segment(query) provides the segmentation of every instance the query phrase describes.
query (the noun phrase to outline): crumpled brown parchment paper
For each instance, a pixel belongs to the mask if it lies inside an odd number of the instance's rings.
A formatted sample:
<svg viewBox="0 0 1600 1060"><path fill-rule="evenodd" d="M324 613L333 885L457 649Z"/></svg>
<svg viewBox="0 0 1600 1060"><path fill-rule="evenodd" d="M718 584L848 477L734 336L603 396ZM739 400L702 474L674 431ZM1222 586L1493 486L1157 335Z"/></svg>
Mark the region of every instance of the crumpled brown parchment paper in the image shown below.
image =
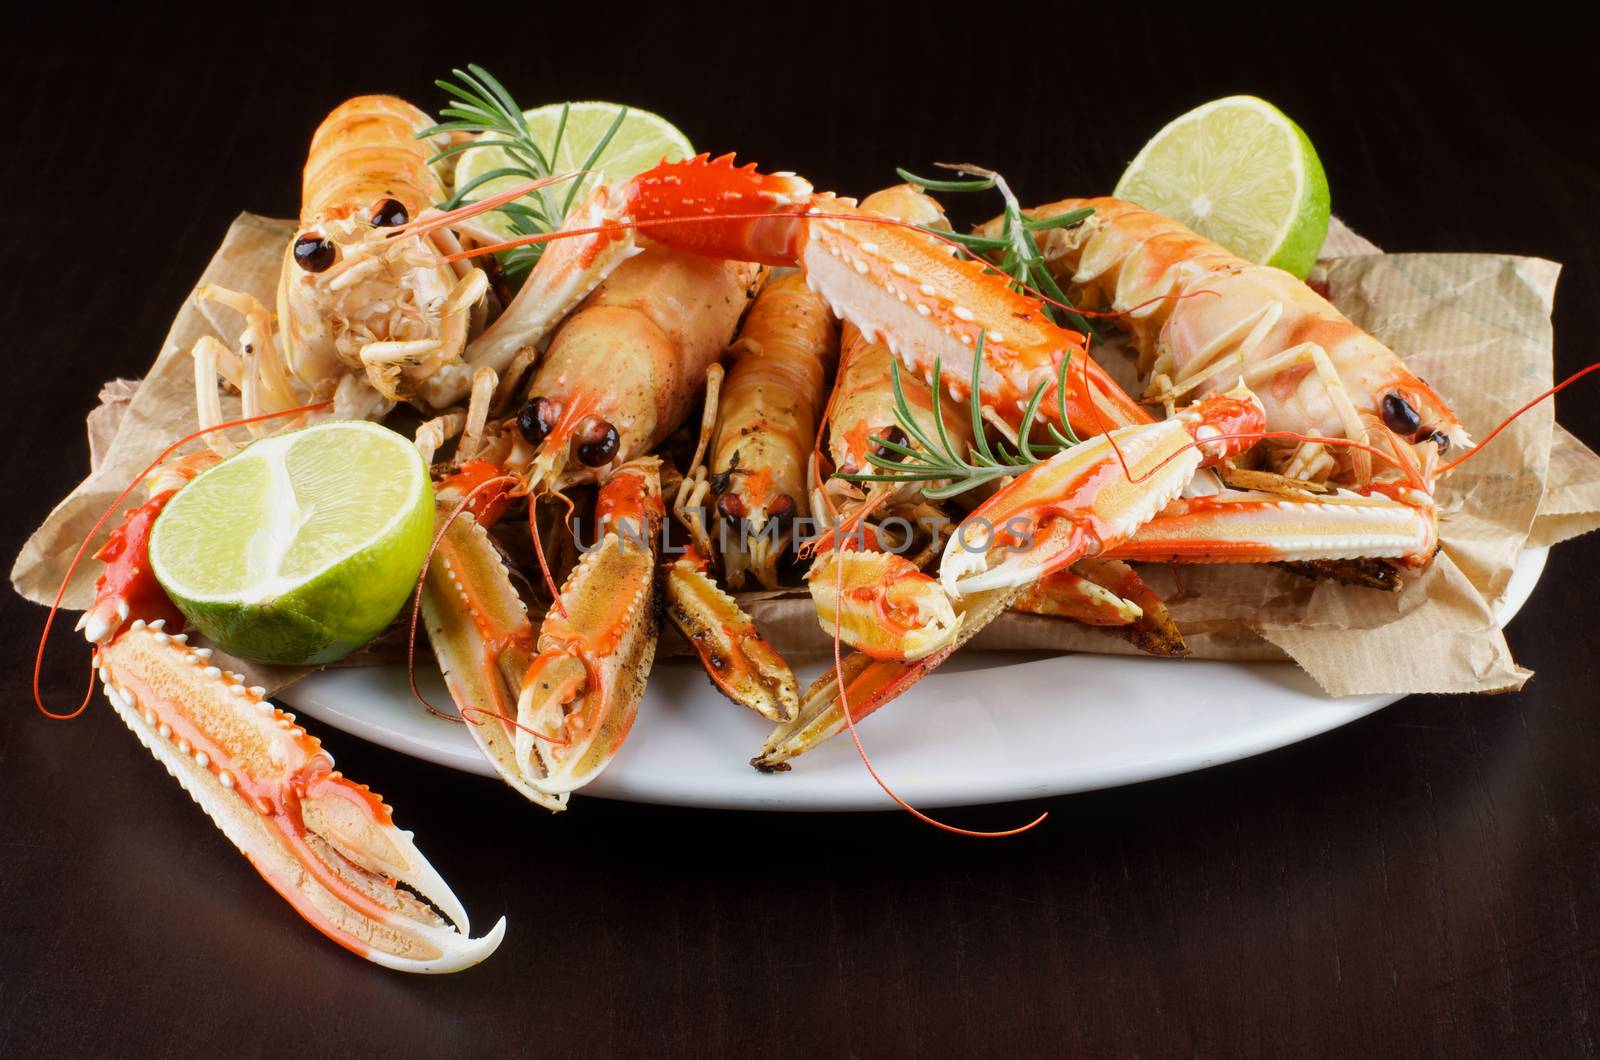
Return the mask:
<svg viewBox="0 0 1600 1060"><path fill-rule="evenodd" d="M1306 580L1269 566L1144 567L1148 580L1165 595L1195 657L1239 660L1292 659L1331 694L1504 691L1520 687L1531 674L1515 664L1493 614L1523 548L1548 546L1600 526L1600 458L1556 424L1548 401L1530 411L1440 485L1441 550L1432 563L1396 595ZM1313 280L1347 316L1394 348L1453 405L1476 438L1553 383L1551 308L1559 266L1541 259L1473 254L1385 254L1335 220ZM87 424L95 467L24 545L12 570L16 591L35 602L50 603L76 547L107 505L145 464L195 424L193 367L187 351L205 333L233 341L241 324L223 310L200 309L190 301L181 308L151 370L139 385L120 380L107 384ZM252 293L270 303L290 223L241 214L199 279ZM1036 616L1007 614L974 639L974 649L1136 653L1124 641L1102 630ZM775 647L799 659L829 650L806 597L753 594L746 604ZM234 667L270 689L280 688L307 671L240 663ZM65 606L81 610L91 598L97 564L85 563L68 589Z"/></svg>

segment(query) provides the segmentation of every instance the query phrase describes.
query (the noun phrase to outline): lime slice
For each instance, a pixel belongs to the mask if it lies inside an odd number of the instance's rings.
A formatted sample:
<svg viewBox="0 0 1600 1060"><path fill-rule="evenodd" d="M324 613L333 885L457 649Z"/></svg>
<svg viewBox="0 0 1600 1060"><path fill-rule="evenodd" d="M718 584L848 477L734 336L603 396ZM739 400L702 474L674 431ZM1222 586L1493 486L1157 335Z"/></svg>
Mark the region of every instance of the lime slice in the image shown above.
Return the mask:
<svg viewBox="0 0 1600 1060"><path fill-rule="evenodd" d="M434 497L428 469L414 446L402 436L369 422L331 422L259 441L195 478L170 501L153 528L149 548L153 573L179 608L218 648L246 658L278 664L307 665L329 662L364 644L387 626L408 598L430 545L434 522Z"/></svg>
<svg viewBox="0 0 1600 1060"><path fill-rule="evenodd" d="M693 155L693 148L685 135L659 115L629 106L619 129L590 168L595 171L583 179L575 203L599 180L625 180L665 160L676 161ZM554 175L580 170L624 107L611 102L572 102L560 141L555 140L564 105L555 103L526 111L523 115L534 140L549 157L551 144L556 144L554 156L549 159ZM453 186L460 188L482 174L516 163L501 147L486 147L461 152L457 157ZM469 192L469 199L479 200L518 183L518 177L503 177L488 181ZM496 211L481 218L482 226L509 238L515 233L507 219ZM567 197L567 184L551 187L546 198L558 202Z"/></svg>
<svg viewBox="0 0 1600 1060"><path fill-rule="evenodd" d="M1176 219L1249 261L1277 266L1303 279L1313 266L1326 236L1330 210L1329 191L1324 171L1312 144L1301 129L1273 105L1253 96L1231 96L1205 104L1170 122L1147 143L1122 176L1113 194Z"/></svg>

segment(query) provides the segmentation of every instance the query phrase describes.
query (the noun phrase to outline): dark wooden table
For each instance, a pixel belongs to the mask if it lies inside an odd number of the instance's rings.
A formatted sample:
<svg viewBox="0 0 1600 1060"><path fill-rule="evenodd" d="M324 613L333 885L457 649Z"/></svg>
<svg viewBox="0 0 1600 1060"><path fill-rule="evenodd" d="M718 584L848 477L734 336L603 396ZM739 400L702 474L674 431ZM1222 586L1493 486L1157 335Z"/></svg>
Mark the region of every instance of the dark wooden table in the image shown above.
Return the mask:
<svg viewBox="0 0 1600 1060"><path fill-rule="evenodd" d="M441 980L394 975L347 956L311 931L275 896L101 704L70 725L40 719L25 687L42 611L6 593L1 653L11 690L0 728L0 1054L406 1052L897 1054L975 1052L1150 1054L1491 1052L1593 1054L1600 969L1600 726L1593 645L1597 541L1558 548L1537 593L1507 635L1535 679L1514 696L1411 698L1350 727L1258 759L1158 783L1051 801L1049 826L1010 842L973 842L937 833L898 813L819 816L699 812L586 801L559 819L534 812L502 785L419 763L322 728L342 767L387 795L482 926L509 915L508 941L481 969ZM597 97L631 101L672 115L698 143L804 173L824 187L859 192L938 159L977 159L1006 171L1025 200L1102 191L1161 122L1202 100L1241 90L1267 95L1300 120L1322 151L1339 213L1390 249L1512 251L1565 262L1557 315L1558 368L1572 370L1595 356L1600 325L1600 160L1592 130L1593 34L1576 26L1435 24L1272 6L1236 25L1088 9L1007 19L982 6L946 23L905 8L904 23L847 24L858 12L807 13L746 29L672 5L634 23L618 7L525 13L491 26L476 5L416 20L384 10L253 12L238 32L61 9L58 21L17 26L0 79L7 103L5 304L7 556L87 464L81 422L104 378L139 375L234 213L293 214L306 142L319 117L348 94L389 90L436 107L431 79L470 59L495 69L526 101ZM46 671L46 694L64 704L82 689L84 652L61 639ZM1600 389L1564 398L1560 418L1592 445L1600 442ZM956 813L978 826L1013 822L1032 805ZM471 13L458 40L445 24Z"/></svg>

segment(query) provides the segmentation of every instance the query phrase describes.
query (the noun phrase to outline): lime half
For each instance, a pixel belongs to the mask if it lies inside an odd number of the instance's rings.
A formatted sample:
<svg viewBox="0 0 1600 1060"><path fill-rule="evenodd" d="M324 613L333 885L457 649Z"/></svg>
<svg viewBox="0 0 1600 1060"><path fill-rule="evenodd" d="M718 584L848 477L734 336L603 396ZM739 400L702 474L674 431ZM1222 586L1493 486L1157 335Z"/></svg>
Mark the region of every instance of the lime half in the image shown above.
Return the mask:
<svg viewBox="0 0 1600 1060"><path fill-rule="evenodd" d="M1169 123L1148 142L1121 177L1114 195L1175 218L1247 260L1280 267L1303 279L1309 273L1325 240L1331 206L1325 172L1310 141L1299 127L1273 105L1253 96L1232 96L1206 103Z"/></svg>
<svg viewBox="0 0 1600 1060"><path fill-rule="evenodd" d="M693 155L693 147L683 133L657 114L628 106L620 127L585 175L573 202L579 201L601 178L610 181L625 180L651 168L663 160L676 161ZM531 135L549 159L553 175L579 171L624 108L616 103L587 101L543 106L523 113ZM461 189L478 176L517 163L500 147L485 147L461 152L457 157L453 186ZM488 181L469 192L469 200L482 199L520 182L516 177L503 177ZM506 218L497 212L482 217L482 226L509 237L515 234ZM556 185L546 193L546 202L565 200L569 185ZM566 123L557 142L563 106L569 107Z"/></svg>
<svg viewBox="0 0 1600 1060"><path fill-rule="evenodd" d="M257 442L199 476L172 498L154 525L149 548L153 573L178 607L208 639L228 653L264 662L302 666L329 662L364 644L387 626L408 598L430 547L435 505L429 471L414 445L398 434L369 422L325 423Z"/></svg>

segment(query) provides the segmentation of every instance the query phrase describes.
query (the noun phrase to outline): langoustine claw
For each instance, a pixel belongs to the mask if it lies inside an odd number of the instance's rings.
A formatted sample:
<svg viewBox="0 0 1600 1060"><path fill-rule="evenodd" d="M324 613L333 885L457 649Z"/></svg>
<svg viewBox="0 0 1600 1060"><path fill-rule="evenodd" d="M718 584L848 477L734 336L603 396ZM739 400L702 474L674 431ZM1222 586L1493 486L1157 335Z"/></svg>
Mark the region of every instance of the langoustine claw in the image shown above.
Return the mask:
<svg viewBox="0 0 1600 1060"><path fill-rule="evenodd" d="M962 619L940 587L902 556L880 551L853 551L831 548L821 552L806 577L822 630L830 636L837 634L846 643L875 659L912 661L924 658L950 643L961 627Z"/></svg>
<svg viewBox="0 0 1600 1060"><path fill-rule="evenodd" d="M664 511L657 458L643 458L615 469L601 489L596 512L598 543L581 557L539 630L536 652L524 675L517 704L516 757L528 783L542 793L560 795L588 783L609 764L632 726L654 656L658 629L655 588L659 535Z"/></svg>
<svg viewBox="0 0 1600 1060"><path fill-rule="evenodd" d="M664 473L664 492L673 495L672 515L691 538L678 557L663 564L664 611L695 652L711 681L730 699L777 723L792 719L798 706L798 684L789 665L758 631L753 620L735 599L718 586L711 573L711 559L720 549L711 541L716 509L706 503L714 492L704 466L707 449L724 421L719 413L722 367L713 364L707 372L706 397L699 437L688 477L680 476L669 464ZM723 526L722 543L728 543L728 528ZM776 556L769 551L763 555L776 563Z"/></svg>
<svg viewBox="0 0 1600 1060"><path fill-rule="evenodd" d="M924 431L953 439L956 445L971 444L970 426L941 408L936 425L932 387L914 372L899 376L896 356L884 343L871 340L853 323L842 329L839 377L828 405L814 463L816 510L835 516L834 532L819 543L807 580L821 629L874 659L914 661L936 653L957 635L961 620L942 588L902 553L882 551L891 522L899 522L905 531L893 546L904 549L916 541L916 525L929 523L919 508L922 484L873 483L864 493L858 485L833 476L822 481L823 451L837 473L850 474L872 470L871 458L883 439L914 445L897 423L897 395ZM900 185L877 191L861 202L861 213L937 228L949 228L938 202L915 187ZM933 237L905 230L944 257L951 250Z"/></svg>
<svg viewBox="0 0 1600 1060"><path fill-rule="evenodd" d="M703 557L690 553L664 566L667 614L699 657L712 682L735 703L749 707L773 722L783 723L793 718L798 709L798 688L792 669L756 628L752 619L712 580Z"/></svg>
<svg viewBox="0 0 1600 1060"><path fill-rule="evenodd" d="M704 155L683 162L665 163L635 178L628 186L628 216L658 242L706 256L803 268L807 281L843 319L857 326L869 339L885 343L905 365L931 384L962 394L977 385L986 414L1003 424L1019 419L1037 383L1053 379L1063 357L1080 356L1082 384L1071 386L1062 401L1080 433L1150 421L1150 415L1083 353L1084 336L1056 326L1035 299L1014 290L991 269L975 261L957 258L923 231L876 213L859 211L850 201L815 192L808 182L792 175L758 173L753 166L736 167L730 155L713 160ZM986 369L977 381L970 379L972 351L981 334L985 335Z"/></svg>
<svg viewBox="0 0 1600 1060"><path fill-rule="evenodd" d="M1081 560L1066 569L1059 570L1028 586L1012 605L1014 611L1067 618L1083 624L1107 627L1145 653L1168 657L1184 657L1190 652L1164 601L1128 563L1102 556Z"/></svg>
<svg viewBox="0 0 1600 1060"><path fill-rule="evenodd" d="M1089 208L1094 212L1078 226L1050 230L1043 249L1051 269L1076 299L1113 310L1137 349L1150 397L1174 408L1242 381L1262 402L1268 436L1250 457L1268 470L1247 469L1224 478L1286 480L1290 489L1236 489L1184 502L1150 522L1121 553L1129 558L1171 558L1186 562L1283 562L1308 573L1391 589L1399 586L1399 569L1425 564L1436 546L1436 512L1432 491L1447 452L1469 448L1468 434L1450 407L1388 347L1348 319L1311 287L1280 269L1248 263L1169 218L1113 198L1061 200L1027 212L1038 219Z"/></svg>
<svg viewBox="0 0 1600 1060"><path fill-rule="evenodd" d="M552 809L564 808L569 792L601 773L630 727L655 647L657 539L663 512L659 461L646 457L684 420L732 336L759 270L655 247L624 259L562 324L534 372L518 415L488 426L486 443L447 482L440 498L466 497L473 481L497 474L534 500L584 482L599 485L600 539L571 572L536 634L500 557L477 519L459 519L443 531L436 566L424 586L423 611L453 698L500 775L531 800ZM798 695L787 669L728 598L674 564L665 581L684 621L718 687L762 712L786 717ZM500 513L486 510L478 515L491 523Z"/></svg>
<svg viewBox="0 0 1600 1060"><path fill-rule="evenodd" d="M1248 448L1263 431L1261 407L1252 394L1243 390L1208 397L1170 419L1150 424L1120 428L1066 449L1028 470L978 507L961 524L946 545L940 566L940 580L952 594L963 595L1004 587L1022 587L1083 557L1096 556L1128 539L1187 487L1195 472ZM981 544L973 536L974 529L985 535Z"/></svg>
<svg viewBox="0 0 1600 1060"><path fill-rule="evenodd" d="M519 764L514 737L517 698L523 675L532 656L535 634L525 606L508 577L501 557L485 526L499 516L502 502L489 489L478 495L487 498L476 513L451 519L457 507L478 486L488 484L499 469L470 464L439 489L437 516L443 528L424 582L420 606L430 642L451 696L479 747L504 780L530 800L555 812L565 808L566 798L534 787Z"/></svg>
<svg viewBox="0 0 1600 1060"><path fill-rule="evenodd" d="M495 950L504 934L503 917L487 935L473 939L465 910L442 878L394 823L389 808L365 786L344 778L320 743L265 697L265 691L211 663L211 649L193 646L168 618L146 616L175 613L150 572L146 551L154 516L175 490L165 490L133 515L115 535L89 625L98 676L117 715L266 879L314 927L345 948L387 968L412 972L450 972L475 965Z"/></svg>
<svg viewBox="0 0 1600 1060"><path fill-rule="evenodd" d="M1181 418L1120 429L1065 451L1025 473L970 514L962 527L987 526L991 538L977 548L960 527L948 542L941 566L941 582L951 591L960 626L952 641L917 661L880 660L858 651L843 658L839 670L826 673L808 688L795 721L774 730L753 763L758 769L774 770L845 728L845 701L855 722L891 701L928 674L1008 607L1035 581L1122 542L1181 490L1198 468L1228 458L1260 431L1260 408L1247 393L1210 396Z"/></svg>

